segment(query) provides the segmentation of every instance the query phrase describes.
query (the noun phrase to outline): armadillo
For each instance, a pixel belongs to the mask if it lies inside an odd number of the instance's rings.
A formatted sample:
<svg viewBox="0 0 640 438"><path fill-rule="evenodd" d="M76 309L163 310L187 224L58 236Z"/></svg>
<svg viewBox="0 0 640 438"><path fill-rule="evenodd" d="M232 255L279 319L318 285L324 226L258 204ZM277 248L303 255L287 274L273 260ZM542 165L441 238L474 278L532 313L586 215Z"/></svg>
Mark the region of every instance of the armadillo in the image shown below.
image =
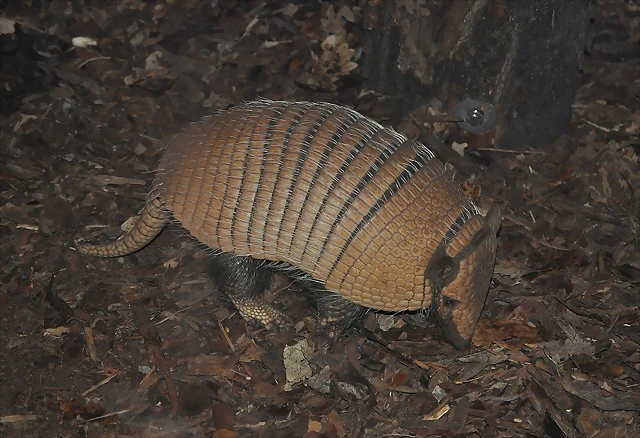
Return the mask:
<svg viewBox="0 0 640 438"><path fill-rule="evenodd" d="M262 297L273 270L294 272L316 284L325 298L318 301L321 326L330 328L371 309L386 312L421 311L428 309L434 312L446 338L459 350L469 345L486 299L496 256L496 235L502 219L495 203L485 216L461 192L452 175L427 147L347 107L328 103L269 101L261 99L215 113L190 125L168 142L147 200L133 228L116 241L99 245L77 245L80 253L105 257L125 256L141 249L154 239L169 221L175 220L199 242L218 252L219 287L246 320L271 327L283 321L284 314Z"/></svg>

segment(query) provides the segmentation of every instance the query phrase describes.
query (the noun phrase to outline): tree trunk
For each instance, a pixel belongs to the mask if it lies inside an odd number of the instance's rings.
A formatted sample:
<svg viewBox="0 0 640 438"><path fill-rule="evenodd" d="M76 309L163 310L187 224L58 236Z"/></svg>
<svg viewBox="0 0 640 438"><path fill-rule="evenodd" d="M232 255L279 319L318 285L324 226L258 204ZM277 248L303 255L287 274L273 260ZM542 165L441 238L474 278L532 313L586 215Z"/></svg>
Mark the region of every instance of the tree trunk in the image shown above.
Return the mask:
<svg viewBox="0 0 640 438"><path fill-rule="evenodd" d="M365 74L368 87L390 97L392 122L396 124L414 108L440 105L439 111L444 113L452 111L457 102L469 98L493 103L499 116L491 130L470 141L480 144L512 149L543 148L549 145L568 128L571 117L571 104L578 83L591 4L590 0L455 0L451 1L429 0L399 0L395 1L369 1L368 26L375 33L366 52Z"/></svg>

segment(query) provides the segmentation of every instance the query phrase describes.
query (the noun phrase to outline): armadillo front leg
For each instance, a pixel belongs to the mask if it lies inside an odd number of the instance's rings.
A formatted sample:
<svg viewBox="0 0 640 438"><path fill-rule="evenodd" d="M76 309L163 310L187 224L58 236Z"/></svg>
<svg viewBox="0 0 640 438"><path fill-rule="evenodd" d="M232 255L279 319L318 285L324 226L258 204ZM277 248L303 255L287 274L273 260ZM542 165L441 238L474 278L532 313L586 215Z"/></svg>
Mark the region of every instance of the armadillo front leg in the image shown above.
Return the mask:
<svg viewBox="0 0 640 438"><path fill-rule="evenodd" d="M258 325L270 329L286 324L288 321L284 313L263 298L264 291L270 286L273 275L272 269L263 267L261 261L245 256L238 256L228 253L222 253L214 256L213 263L214 267L213 278L222 293L232 302L245 321L253 325Z"/></svg>

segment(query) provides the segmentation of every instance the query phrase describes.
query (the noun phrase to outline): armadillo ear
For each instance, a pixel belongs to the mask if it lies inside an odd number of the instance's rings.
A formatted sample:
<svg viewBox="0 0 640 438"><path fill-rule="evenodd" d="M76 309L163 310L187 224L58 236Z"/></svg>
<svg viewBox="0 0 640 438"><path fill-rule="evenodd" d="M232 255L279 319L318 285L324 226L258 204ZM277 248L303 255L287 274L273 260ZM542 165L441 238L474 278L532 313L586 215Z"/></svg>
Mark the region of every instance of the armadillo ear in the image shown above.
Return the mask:
<svg viewBox="0 0 640 438"><path fill-rule="evenodd" d="M489 209L489 210L485 216L486 225L492 230L493 234L496 234L500 227L502 219L499 205L493 203Z"/></svg>
<svg viewBox="0 0 640 438"><path fill-rule="evenodd" d="M445 287L451 283L457 276L459 271L459 262L453 258L444 254L436 259L430 268L431 269L430 274L432 281L439 285L440 289Z"/></svg>

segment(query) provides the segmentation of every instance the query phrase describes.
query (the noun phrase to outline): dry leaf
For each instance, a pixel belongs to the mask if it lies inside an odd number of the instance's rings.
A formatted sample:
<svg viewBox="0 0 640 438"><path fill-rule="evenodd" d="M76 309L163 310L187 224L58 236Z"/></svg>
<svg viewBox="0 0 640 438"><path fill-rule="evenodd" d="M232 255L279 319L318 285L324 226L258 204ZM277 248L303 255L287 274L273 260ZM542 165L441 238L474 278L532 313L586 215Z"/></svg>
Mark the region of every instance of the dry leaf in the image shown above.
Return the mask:
<svg viewBox="0 0 640 438"><path fill-rule="evenodd" d="M3 18L0 18L0 34L13 34L15 31L15 22L11 20Z"/></svg>
<svg viewBox="0 0 640 438"><path fill-rule="evenodd" d="M97 42L93 38L87 37L76 37L72 38L72 45L77 48L84 48L90 46L97 46Z"/></svg>
<svg viewBox="0 0 640 438"><path fill-rule="evenodd" d="M464 156L464 152L468 145L469 144L465 143L460 144L456 142L453 142L452 147L452 149L456 152L461 156Z"/></svg>

